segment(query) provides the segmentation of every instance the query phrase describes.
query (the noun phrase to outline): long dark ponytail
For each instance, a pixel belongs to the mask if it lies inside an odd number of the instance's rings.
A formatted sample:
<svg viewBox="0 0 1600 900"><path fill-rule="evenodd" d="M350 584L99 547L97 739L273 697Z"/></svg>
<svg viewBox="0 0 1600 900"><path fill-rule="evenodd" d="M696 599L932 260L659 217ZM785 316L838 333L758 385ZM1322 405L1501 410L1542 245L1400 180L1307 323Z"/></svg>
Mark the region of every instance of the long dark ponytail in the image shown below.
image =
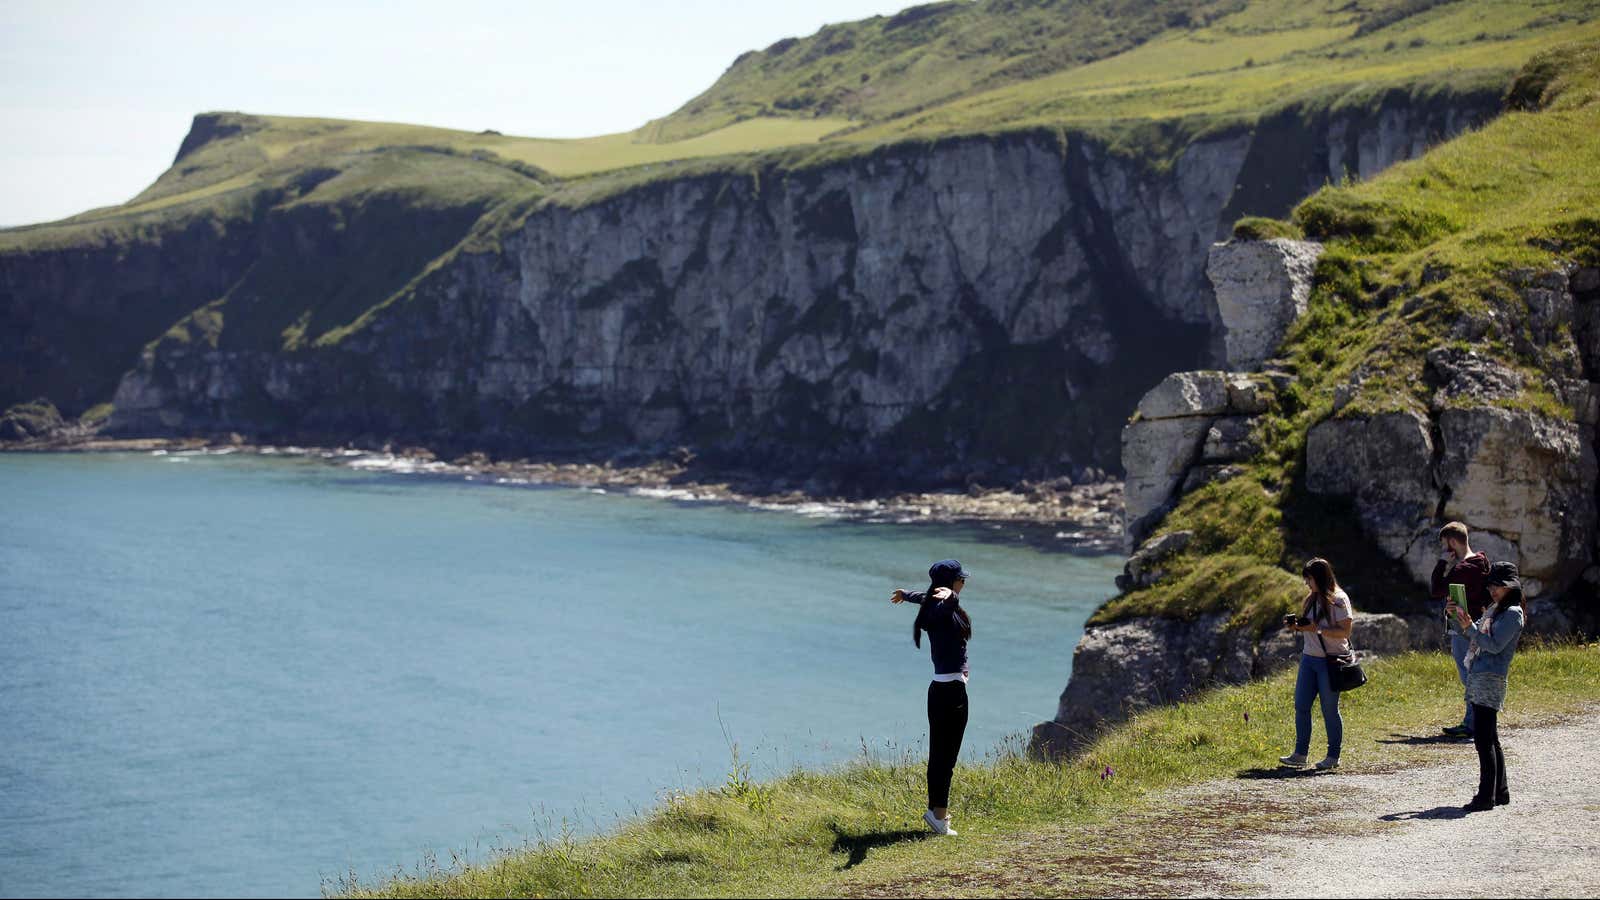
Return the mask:
<svg viewBox="0 0 1600 900"><path fill-rule="evenodd" d="M913 640L915 645L920 648L921 631L925 630L930 608L935 604L934 593L938 588L951 588L949 584L943 585L930 583L918 613L913 623ZM959 594L951 590L949 599L942 602L951 603L953 618L960 629L964 641L970 640L972 632L972 622L970 614L959 604Z"/></svg>

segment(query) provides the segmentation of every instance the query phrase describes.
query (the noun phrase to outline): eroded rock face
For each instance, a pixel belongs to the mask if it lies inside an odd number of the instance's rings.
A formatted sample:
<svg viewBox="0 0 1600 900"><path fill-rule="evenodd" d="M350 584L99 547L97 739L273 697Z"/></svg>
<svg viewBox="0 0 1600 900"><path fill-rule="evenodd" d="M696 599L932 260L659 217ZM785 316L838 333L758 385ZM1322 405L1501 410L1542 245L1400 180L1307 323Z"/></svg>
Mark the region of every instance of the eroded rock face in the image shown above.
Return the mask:
<svg viewBox="0 0 1600 900"><path fill-rule="evenodd" d="M1254 418L1240 416L1230 416L1216 419L1208 430L1201 452L1201 459L1208 463L1222 463L1244 461L1254 456L1260 450L1254 435Z"/></svg>
<svg viewBox="0 0 1600 900"><path fill-rule="evenodd" d="M1190 622L1154 617L1143 617L1087 629L1074 652L1073 675L1061 697L1056 718L1035 727L1031 750L1039 756L1060 757L1084 745L1107 725L1123 721L1138 710L1155 704L1176 702L1200 686L1214 682L1238 683L1250 678L1255 668L1253 641L1225 628L1227 614L1215 613Z"/></svg>
<svg viewBox="0 0 1600 900"><path fill-rule="evenodd" d="M1325 420L1312 427L1307 435L1306 484L1312 493L1354 496L1363 529L1391 559L1409 559L1415 545L1425 554L1432 554L1437 547L1419 538L1430 538L1437 527L1433 522L1439 500L1432 473L1434 447L1429 419L1417 411ZM1432 567L1432 555L1418 558L1418 566L1425 563L1424 580Z"/></svg>
<svg viewBox="0 0 1600 900"><path fill-rule="evenodd" d="M827 167L700 176L649 184L579 208L551 204L535 212L493 252L461 253L340 345L291 354L225 349L220 379L204 374L214 362L192 348L164 343L127 378L114 424L119 430L284 427L288 430L403 432L428 441L438 434L484 446L689 444L721 448L742 460L831 459L934 466L1003 460L1027 471L1117 467L1119 425L1142 391L1180 359L1194 366L1205 352L1210 312L1203 286L1204 249L1216 237L1248 135L1191 147L1167 173L1109 153L1087 139L1064 145L1052 132L901 146Z"/></svg>
<svg viewBox="0 0 1600 900"><path fill-rule="evenodd" d="M1254 370L1273 355L1292 323L1304 313L1310 294L1313 271L1323 249L1320 243L1282 239L1258 241L1233 241L1214 245L1209 252L1206 272L1214 289L1226 352L1226 363L1231 369Z"/></svg>
<svg viewBox="0 0 1600 900"><path fill-rule="evenodd" d="M1125 565L1123 574L1116 578L1118 590L1127 591L1152 585L1166 573L1159 567L1164 561L1185 548L1193 538L1193 531L1183 530L1161 535L1151 539L1129 558Z"/></svg>
<svg viewBox="0 0 1600 900"><path fill-rule="evenodd" d="M1193 464L1198 460L1200 449L1210 428L1210 420L1203 416L1170 419L1141 420L1129 424L1123 429L1122 460L1127 473L1125 483L1125 527L1131 542L1140 538L1167 509Z"/></svg>
<svg viewBox="0 0 1600 900"><path fill-rule="evenodd" d="M1229 407L1229 380L1226 373L1215 371L1188 371L1171 373L1139 401L1137 412L1142 419L1165 419L1178 417L1216 415L1227 411Z"/></svg>
<svg viewBox="0 0 1600 900"><path fill-rule="evenodd" d="M1209 482L1235 475L1240 470L1227 464L1251 458L1258 450L1253 435L1255 416L1270 407L1269 389L1263 376L1215 371L1189 371L1172 373L1144 396L1137 407L1138 417L1123 428L1122 459L1125 472L1125 541L1130 548L1143 539L1181 494Z"/></svg>
<svg viewBox="0 0 1600 900"><path fill-rule="evenodd" d="M1365 613L1357 610L1357 628L1352 634L1352 644L1359 656L1387 656L1406 652L1416 646L1412 640L1410 624L1400 616L1384 613Z"/></svg>
<svg viewBox="0 0 1600 900"><path fill-rule="evenodd" d="M1523 573L1547 586L1564 587L1579 575L1588 563L1596 534L1595 480L1596 466L1592 430L1575 422L1557 421L1535 412L1489 407L1444 410L1438 417L1444 453L1439 466L1439 481L1448 491L1443 516L1491 531L1515 545Z"/></svg>
<svg viewBox="0 0 1600 900"><path fill-rule="evenodd" d="M1450 344L1427 351L1424 378L1432 391L1427 409L1330 419L1314 426L1307 437L1307 486L1315 493L1354 497L1364 531L1388 556L1404 562L1413 579L1425 585L1437 559L1437 528L1454 519L1469 526L1472 546L1494 559L1518 562L1529 598L1566 592L1594 557L1597 530L1595 424L1600 418L1600 385L1587 380L1597 373L1589 297L1572 286L1585 280L1566 271L1519 270L1501 276L1519 290L1525 302L1526 332L1513 327L1507 332L1522 354L1540 354L1547 362L1539 384L1482 350ZM1527 393L1543 387L1572 409L1568 418L1529 406ZM1360 391L1360 371L1336 392L1336 409ZM1484 339L1469 315L1456 326L1472 325L1468 338Z"/></svg>

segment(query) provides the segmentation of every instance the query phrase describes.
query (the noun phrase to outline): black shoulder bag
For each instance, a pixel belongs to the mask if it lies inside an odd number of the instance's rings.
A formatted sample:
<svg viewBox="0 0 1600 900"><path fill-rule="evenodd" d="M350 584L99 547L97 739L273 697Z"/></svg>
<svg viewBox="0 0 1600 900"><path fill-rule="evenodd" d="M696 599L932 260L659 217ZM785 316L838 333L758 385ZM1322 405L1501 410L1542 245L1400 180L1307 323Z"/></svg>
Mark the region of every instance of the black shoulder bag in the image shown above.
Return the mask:
<svg viewBox="0 0 1600 900"><path fill-rule="evenodd" d="M1351 651L1343 656L1335 656L1329 655L1321 634L1316 634L1329 665L1331 682L1337 692L1349 691L1364 685L1368 680L1357 659L1351 641Z"/></svg>

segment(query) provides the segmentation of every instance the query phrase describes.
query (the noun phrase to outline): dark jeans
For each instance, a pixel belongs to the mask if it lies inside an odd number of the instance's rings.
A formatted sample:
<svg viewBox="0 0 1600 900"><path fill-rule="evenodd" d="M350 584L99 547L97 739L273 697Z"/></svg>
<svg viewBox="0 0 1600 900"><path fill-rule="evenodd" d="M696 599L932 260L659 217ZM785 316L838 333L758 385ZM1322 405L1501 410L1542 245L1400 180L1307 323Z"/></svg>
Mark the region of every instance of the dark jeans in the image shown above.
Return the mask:
<svg viewBox="0 0 1600 900"><path fill-rule="evenodd" d="M1470 639L1460 634L1451 634L1451 654L1458 671L1458 675L1464 690L1468 679L1468 674L1465 663L1465 658L1470 648ZM1474 713L1474 705L1466 702L1464 716L1460 725L1469 730L1473 730L1475 726Z"/></svg>
<svg viewBox="0 0 1600 900"><path fill-rule="evenodd" d="M1474 799L1485 802L1508 799L1509 794L1504 757L1498 737L1497 724L1498 710L1475 704L1472 706L1475 724L1473 737L1480 764L1480 780L1477 794Z"/></svg>
<svg viewBox="0 0 1600 900"><path fill-rule="evenodd" d="M951 782L961 743L968 720L968 702L965 682L930 682L927 705L930 734L930 749L927 767L928 805L930 809L948 807Z"/></svg>

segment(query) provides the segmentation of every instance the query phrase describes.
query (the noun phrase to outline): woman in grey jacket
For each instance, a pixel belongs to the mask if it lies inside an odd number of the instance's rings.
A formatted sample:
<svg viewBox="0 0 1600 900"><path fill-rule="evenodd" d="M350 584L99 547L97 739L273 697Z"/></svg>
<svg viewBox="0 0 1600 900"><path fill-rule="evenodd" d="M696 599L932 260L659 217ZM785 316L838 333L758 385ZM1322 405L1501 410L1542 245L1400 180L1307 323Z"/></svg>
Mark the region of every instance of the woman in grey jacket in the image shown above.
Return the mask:
<svg viewBox="0 0 1600 900"><path fill-rule="evenodd" d="M1509 667L1525 623L1521 585L1516 564L1499 561L1492 566L1485 582L1493 602L1475 623L1467 611L1453 604L1449 607L1471 643L1464 662L1468 673L1466 699L1472 704L1475 725L1473 735L1480 762L1480 780L1477 793L1463 809L1470 812L1487 810L1510 802L1504 757L1498 737L1497 718L1507 691Z"/></svg>

